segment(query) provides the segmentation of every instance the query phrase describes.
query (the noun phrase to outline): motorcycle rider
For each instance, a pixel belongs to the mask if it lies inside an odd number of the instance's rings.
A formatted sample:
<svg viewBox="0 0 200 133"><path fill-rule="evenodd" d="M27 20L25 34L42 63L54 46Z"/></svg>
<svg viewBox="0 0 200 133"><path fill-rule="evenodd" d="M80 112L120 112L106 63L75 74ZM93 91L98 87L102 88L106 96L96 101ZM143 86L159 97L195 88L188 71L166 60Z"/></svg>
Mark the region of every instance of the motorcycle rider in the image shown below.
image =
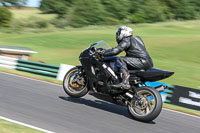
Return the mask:
<svg viewBox="0 0 200 133"><path fill-rule="evenodd" d="M140 37L136 36L133 36L133 32L132 28L126 26L122 26L120 27L119 27L116 33L116 40L118 44L118 46L114 48L109 49L102 52L103 56L114 56L119 54L124 51L126 52L126 56L124 57L118 57L116 63L119 68L121 79L122 77L122 81L121 83L112 85L112 87L117 88L128 89L130 88L129 79L130 75L128 69L133 70L146 70L154 66L151 58L147 51L143 42Z"/></svg>

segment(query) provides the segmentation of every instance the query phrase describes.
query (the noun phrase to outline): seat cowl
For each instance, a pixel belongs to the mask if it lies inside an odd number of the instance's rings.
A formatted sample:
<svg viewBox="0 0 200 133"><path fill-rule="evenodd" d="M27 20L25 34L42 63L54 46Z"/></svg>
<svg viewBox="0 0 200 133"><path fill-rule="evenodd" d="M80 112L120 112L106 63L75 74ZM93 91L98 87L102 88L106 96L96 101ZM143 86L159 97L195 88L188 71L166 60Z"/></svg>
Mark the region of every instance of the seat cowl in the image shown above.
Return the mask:
<svg viewBox="0 0 200 133"><path fill-rule="evenodd" d="M153 67L145 71L148 72L171 72L169 71L163 70L156 68Z"/></svg>
<svg viewBox="0 0 200 133"><path fill-rule="evenodd" d="M143 72L146 70L142 69L139 69L141 70L129 70L130 74L131 73Z"/></svg>
<svg viewBox="0 0 200 133"><path fill-rule="evenodd" d="M169 77L174 74L174 72L162 70L155 68L154 69L153 67L145 71L137 70L132 70L128 71L131 72L129 73L135 75L141 78L142 80L147 81L156 81L164 79Z"/></svg>

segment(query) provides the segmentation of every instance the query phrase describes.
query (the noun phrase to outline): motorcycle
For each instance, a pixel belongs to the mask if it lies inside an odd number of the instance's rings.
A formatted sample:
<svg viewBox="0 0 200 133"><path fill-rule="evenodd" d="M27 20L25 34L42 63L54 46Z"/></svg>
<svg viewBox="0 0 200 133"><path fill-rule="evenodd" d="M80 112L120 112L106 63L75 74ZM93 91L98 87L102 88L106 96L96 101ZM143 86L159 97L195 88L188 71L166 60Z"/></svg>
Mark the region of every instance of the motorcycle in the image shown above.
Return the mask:
<svg viewBox="0 0 200 133"><path fill-rule="evenodd" d="M162 100L161 96L159 92L164 90L167 86L161 85L155 88L145 85L145 82L148 81L152 82L164 79L169 77L174 74L174 72L166 71L154 68L147 70L129 70L130 74L129 80L131 87L129 90L119 89L112 88L111 85L122 82L119 72L116 67L115 61L117 57L111 56L113 57L103 57L101 53L102 50L112 48L104 41L100 41L93 44L84 50L82 52L79 57L80 63L81 61L82 66L78 66L74 67L67 72L64 78L63 82L63 86L64 90L69 96L77 98L85 96L89 91L89 94L95 97L118 105L127 106L128 111L133 119L145 122L153 121L160 113L162 109Z"/></svg>

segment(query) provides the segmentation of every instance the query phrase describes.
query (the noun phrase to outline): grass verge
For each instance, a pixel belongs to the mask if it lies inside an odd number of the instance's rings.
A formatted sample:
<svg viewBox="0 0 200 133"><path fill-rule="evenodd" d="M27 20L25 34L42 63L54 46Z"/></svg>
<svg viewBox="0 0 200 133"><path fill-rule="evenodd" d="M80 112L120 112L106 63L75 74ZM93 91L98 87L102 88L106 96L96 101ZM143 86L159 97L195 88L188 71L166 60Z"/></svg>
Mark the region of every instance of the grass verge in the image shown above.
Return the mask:
<svg viewBox="0 0 200 133"><path fill-rule="evenodd" d="M30 128L16 124L10 122L0 119L0 133L45 133L41 131L40 131Z"/></svg>
<svg viewBox="0 0 200 133"><path fill-rule="evenodd" d="M168 109L177 111L189 114L200 117L200 111L198 111L186 108L178 106L165 103L164 102L163 107Z"/></svg>
<svg viewBox="0 0 200 133"><path fill-rule="evenodd" d="M44 81L51 83L57 84L61 85L62 83L63 82L52 78L50 78L46 77L33 74L19 71L13 70L12 69L0 68L0 71L3 72L13 74L20 76L21 76L34 79Z"/></svg>

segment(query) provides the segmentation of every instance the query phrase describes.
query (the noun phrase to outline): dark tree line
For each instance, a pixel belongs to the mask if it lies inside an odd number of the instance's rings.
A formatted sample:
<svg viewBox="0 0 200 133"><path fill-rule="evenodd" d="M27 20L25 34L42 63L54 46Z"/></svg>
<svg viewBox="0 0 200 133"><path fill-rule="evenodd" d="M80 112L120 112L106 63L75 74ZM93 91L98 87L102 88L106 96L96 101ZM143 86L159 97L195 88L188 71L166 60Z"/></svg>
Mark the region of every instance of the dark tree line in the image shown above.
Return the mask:
<svg viewBox="0 0 200 133"><path fill-rule="evenodd" d="M79 27L89 25L108 25L124 23L149 23L165 21L173 19L178 20L183 20L200 19L200 0L42 0L39 9L44 13L53 13L58 14L58 19L54 23L58 25L61 23L60 27L68 25L75 27ZM27 0L0 0L0 5L7 6L24 6ZM10 21L11 16L9 12L5 8L1 7L0 17L1 21L1 25Z"/></svg>
<svg viewBox="0 0 200 133"><path fill-rule="evenodd" d="M65 18L68 23L72 26L77 27L88 25L110 24L127 23L142 23L146 22L149 23L162 21L166 21L171 19L182 20L198 19L200 15L200 0L55 0L41 0L40 10L44 13L55 13L59 15L59 18Z"/></svg>

